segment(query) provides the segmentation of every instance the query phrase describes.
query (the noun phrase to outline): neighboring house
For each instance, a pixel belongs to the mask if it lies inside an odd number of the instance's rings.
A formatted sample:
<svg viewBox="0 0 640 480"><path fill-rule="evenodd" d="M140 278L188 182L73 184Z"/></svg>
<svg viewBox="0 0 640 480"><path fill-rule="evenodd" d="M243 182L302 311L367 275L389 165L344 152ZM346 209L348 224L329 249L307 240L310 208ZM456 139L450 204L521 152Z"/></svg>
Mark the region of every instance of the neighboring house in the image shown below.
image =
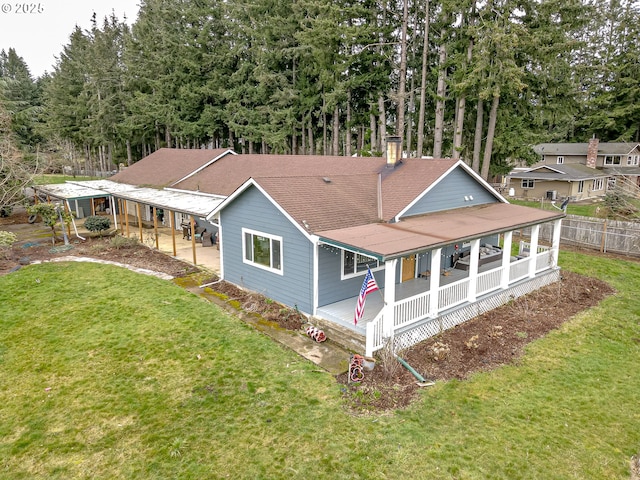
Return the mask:
<svg viewBox="0 0 640 480"><path fill-rule="evenodd" d="M514 171L509 176L510 180L509 187L513 188L515 197L529 199L545 198L549 200L555 200L568 197L575 201L604 196L606 192L608 175L599 170L578 164L555 164L538 166L525 171Z"/></svg>
<svg viewBox="0 0 640 480"><path fill-rule="evenodd" d="M382 158L350 158L300 157L283 162L278 155L255 156L265 174L247 179L207 217L218 218L222 240L220 247L221 278L311 315L314 322L330 322L351 330L362 339L361 349L368 355L383 347L387 339L392 338L397 348L406 347L558 279L557 256L562 212L551 212L512 205L461 161L449 160L407 159L389 165ZM381 290L368 295L364 318L354 326L354 306L368 267L373 273ZM525 229L530 229L531 241L523 255L511 256L514 233ZM551 246L541 246L539 233L542 224L549 224ZM225 162L224 158L201 173L210 176ZM232 160L243 164L243 154ZM209 184L199 177L201 188Z"/></svg>
<svg viewBox="0 0 640 480"><path fill-rule="evenodd" d="M636 190L640 185L640 143L601 143L595 138L588 143L548 143L536 145L533 150L541 156L541 161L526 170L516 170L509 175L510 180L509 185L516 197L525 198L551 198L555 195L558 198L568 197L574 200L581 200L604 196L609 189L616 185L628 190Z"/></svg>

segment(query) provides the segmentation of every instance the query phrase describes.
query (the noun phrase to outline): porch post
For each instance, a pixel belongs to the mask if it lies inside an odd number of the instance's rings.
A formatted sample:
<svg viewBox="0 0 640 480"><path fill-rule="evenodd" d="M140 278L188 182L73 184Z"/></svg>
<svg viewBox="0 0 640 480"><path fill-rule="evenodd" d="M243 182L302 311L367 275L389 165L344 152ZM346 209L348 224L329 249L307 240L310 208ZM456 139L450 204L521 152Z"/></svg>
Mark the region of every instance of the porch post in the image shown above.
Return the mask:
<svg viewBox="0 0 640 480"><path fill-rule="evenodd" d="M429 316L433 318L437 317L439 309L439 296L440 280L441 258L442 248L438 248L431 251L431 270L429 292L430 292L429 301Z"/></svg>
<svg viewBox="0 0 640 480"><path fill-rule="evenodd" d="M117 211L116 204L114 200L114 198L111 194L110 199L110 205L114 221L114 225L116 230L118 230L119 226L117 216Z"/></svg>
<svg viewBox="0 0 640 480"><path fill-rule="evenodd" d="M539 238L540 224L531 227L530 249L529 258L529 277L531 278L535 277L537 263L538 249L538 242Z"/></svg>
<svg viewBox="0 0 640 480"><path fill-rule="evenodd" d="M385 281L383 299L384 297L383 316L383 336L386 338L392 338L394 333L394 316L395 296L396 274L398 259L394 259L385 261Z"/></svg>
<svg viewBox="0 0 640 480"><path fill-rule="evenodd" d="M553 222L553 227L552 250L552 267L557 267L558 263L558 257L560 245L561 237L561 225L562 221L563 220L559 219Z"/></svg>
<svg viewBox="0 0 640 480"><path fill-rule="evenodd" d="M468 302L475 302L476 298L477 286L478 268L479 270L480 239L476 239L471 241L470 259L469 271Z"/></svg>
<svg viewBox="0 0 640 480"><path fill-rule="evenodd" d="M141 214L140 203L136 201L136 211L137 219L139 230L139 235L140 241L142 244L143 240L142 219Z"/></svg>
<svg viewBox="0 0 640 480"><path fill-rule="evenodd" d="M171 210L169 210L170 226L172 239L173 255L174 257L177 256L176 246L175 229L175 214L176 213Z"/></svg>
<svg viewBox="0 0 640 480"><path fill-rule="evenodd" d="M501 282L501 286L503 289L507 289L509 285L510 273L511 253L513 236L513 231L509 231L504 233L502 263Z"/></svg>

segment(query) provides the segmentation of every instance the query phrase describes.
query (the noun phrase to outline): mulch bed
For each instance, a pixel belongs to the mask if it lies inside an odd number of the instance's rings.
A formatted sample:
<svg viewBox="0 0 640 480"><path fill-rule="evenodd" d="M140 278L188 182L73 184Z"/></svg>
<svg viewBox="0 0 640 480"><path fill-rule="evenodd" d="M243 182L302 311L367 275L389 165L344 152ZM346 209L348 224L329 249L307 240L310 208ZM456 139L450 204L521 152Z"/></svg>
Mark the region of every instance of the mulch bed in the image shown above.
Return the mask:
<svg viewBox="0 0 640 480"><path fill-rule="evenodd" d="M512 301L508 304L479 316L401 352L401 357L423 377L431 381L467 378L472 373L490 370L515 361L520 358L526 345L557 328L577 313L595 305L606 297L615 293L614 289L606 283L596 279L565 271L560 281ZM366 372L364 380L357 384L349 384L346 373L337 379L345 385L344 395L352 409L359 412L388 410L406 407L415 399L419 388L416 377L387 355L372 372Z"/></svg>

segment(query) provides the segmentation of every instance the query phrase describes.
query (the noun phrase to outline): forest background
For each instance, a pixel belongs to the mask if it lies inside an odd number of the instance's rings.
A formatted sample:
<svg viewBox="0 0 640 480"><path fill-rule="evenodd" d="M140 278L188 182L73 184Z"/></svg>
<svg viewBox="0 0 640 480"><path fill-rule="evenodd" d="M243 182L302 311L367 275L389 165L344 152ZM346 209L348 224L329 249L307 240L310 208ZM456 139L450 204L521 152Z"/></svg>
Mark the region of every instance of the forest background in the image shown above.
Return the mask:
<svg viewBox="0 0 640 480"><path fill-rule="evenodd" d="M53 172L65 165L87 172L106 172L134 162L162 147L193 148L230 148L238 152L329 155L379 155L387 135L400 135L406 155L461 158L485 178L509 172L515 163L536 161L531 145L542 142L583 142L596 135L601 141L640 141L640 3L636 0L232 0L141 0L138 19L130 26L113 15L103 19L93 18L90 30L74 29L52 72L34 79L26 63L13 48L0 51L0 156L17 158L22 166L44 165Z"/></svg>

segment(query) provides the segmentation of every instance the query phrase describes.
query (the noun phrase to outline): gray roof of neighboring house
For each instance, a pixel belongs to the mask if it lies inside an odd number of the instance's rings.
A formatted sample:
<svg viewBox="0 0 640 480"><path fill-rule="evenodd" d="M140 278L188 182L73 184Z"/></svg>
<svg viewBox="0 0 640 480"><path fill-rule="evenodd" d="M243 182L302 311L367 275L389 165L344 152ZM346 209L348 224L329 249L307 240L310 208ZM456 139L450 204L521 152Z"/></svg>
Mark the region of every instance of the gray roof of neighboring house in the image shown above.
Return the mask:
<svg viewBox="0 0 640 480"><path fill-rule="evenodd" d="M509 178L523 179L546 180L573 181L577 181L586 180L608 176L609 175L601 170L590 168L584 165L578 164L561 164L557 165L545 165L537 167L527 171L515 171L509 174Z"/></svg>
<svg viewBox="0 0 640 480"><path fill-rule="evenodd" d="M640 167L630 167L610 166L606 166L601 169L603 173L607 174L609 176L627 175L636 176L640 176Z"/></svg>
<svg viewBox="0 0 640 480"><path fill-rule="evenodd" d="M587 155L588 143L543 143L534 146L533 149L537 154L546 155ZM638 142L600 142L598 145L598 155L627 155L640 145Z"/></svg>

